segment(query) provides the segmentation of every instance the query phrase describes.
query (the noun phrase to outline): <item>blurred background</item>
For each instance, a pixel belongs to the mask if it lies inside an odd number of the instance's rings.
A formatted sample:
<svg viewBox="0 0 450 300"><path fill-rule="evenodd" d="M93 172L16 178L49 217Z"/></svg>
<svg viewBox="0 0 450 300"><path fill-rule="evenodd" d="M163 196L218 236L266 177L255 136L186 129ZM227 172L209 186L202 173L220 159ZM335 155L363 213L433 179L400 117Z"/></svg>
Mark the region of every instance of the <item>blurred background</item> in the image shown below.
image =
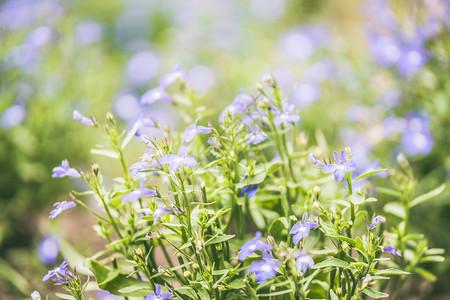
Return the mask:
<svg viewBox="0 0 450 300"><path fill-rule="evenodd" d="M337 150L349 144L362 170L378 159L381 167L395 166L397 154L403 153L409 161L418 184L418 196L450 180L450 60L450 0L387 1L331 0L255 0L243 1L193 0L189 1L159 0L111 0L105 1L69 0L7 0L0 3L0 299L26 299L34 289L45 295L53 286L41 283L43 275L69 253L76 257L90 256L103 245L93 232L94 219L77 209L50 223L48 216L54 202L68 200L68 192L79 183L64 179L51 179L52 170L66 157L73 167L88 168L100 159L89 152L100 136L71 119L74 108L86 115L96 114L101 118L110 110L129 129L143 115L162 119L173 115L171 126L177 127L177 118L171 106L162 104L142 105L139 98L156 85L159 78L180 63L187 72L189 85L193 86L203 104L210 109L206 114L214 123L224 107L231 103L241 86L249 94L265 74L273 74L292 103L300 108L301 130L311 135L310 144L314 145L314 133L320 128L330 145ZM411 213L411 227L429 238L429 246L450 249L450 193L448 189L440 196ZM436 276L413 278L410 285L416 299L444 299L449 297L450 261L426 265ZM135 156L127 159L132 164L142 152L142 147L136 147ZM108 295L98 294L98 299L107 299ZM405 299L412 299L412 294L405 294Z"/></svg>

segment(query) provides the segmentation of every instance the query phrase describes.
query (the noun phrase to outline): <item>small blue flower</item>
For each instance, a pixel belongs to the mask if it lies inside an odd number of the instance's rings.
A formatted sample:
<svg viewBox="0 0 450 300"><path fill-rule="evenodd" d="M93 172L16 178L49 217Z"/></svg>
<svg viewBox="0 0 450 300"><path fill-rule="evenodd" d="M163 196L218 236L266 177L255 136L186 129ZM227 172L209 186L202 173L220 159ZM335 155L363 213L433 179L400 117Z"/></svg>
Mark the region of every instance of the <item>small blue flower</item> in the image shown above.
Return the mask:
<svg viewBox="0 0 450 300"><path fill-rule="evenodd" d="M402 257L402 256L394 246L388 246L383 249L384 252L390 252L391 254L391 255L395 256Z"/></svg>
<svg viewBox="0 0 450 300"><path fill-rule="evenodd" d="M314 154L313 153L309 153L308 157L310 162L316 166L320 168L326 167L325 166L325 165L322 161L318 160Z"/></svg>
<svg viewBox="0 0 450 300"><path fill-rule="evenodd" d="M373 220L371 224L368 225L369 229L373 229L382 223L386 221L386 220L383 216L377 215Z"/></svg>
<svg viewBox="0 0 450 300"><path fill-rule="evenodd" d="M145 178L143 178L140 183L140 187L137 189L129 193L124 195L122 199L122 204L123 204L128 201L132 202L136 201L142 197L142 196L146 196L153 197L157 196L157 192L148 188L144 187L144 183L146 182Z"/></svg>
<svg viewBox="0 0 450 300"><path fill-rule="evenodd" d="M180 81L184 82L186 79L186 74L182 69L182 65L180 64L175 67L168 73L162 77L159 81L159 85L164 89L166 89L179 80Z"/></svg>
<svg viewBox="0 0 450 300"><path fill-rule="evenodd" d="M141 136L145 127L155 127L156 125L155 120L154 120L151 118L142 116L142 117L137 120L138 128L135 134L135 136Z"/></svg>
<svg viewBox="0 0 450 300"><path fill-rule="evenodd" d="M251 198L255 196L257 192L258 188L258 184L250 184L241 189L240 193L240 197L244 197L246 193L248 197Z"/></svg>
<svg viewBox="0 0 450 300"><path fill-rule="evenodd" d="M54 203L53 207L57 206L50 212L50 214L49 218L51 219L55 219L62 211L67 210L76 206L77 204L73 201L65 201L61 202L58 202Z"/></svg>
<svg viewBox="0 0 450 300"><path fill-rule="evenodd" d="M196 164L197 162L195 158L191 156L187 156L188 150L189 152L189 147L185 146L183 146L179 148L178 155L172 154L167 154L162 157L159 162L160 166L161 165L169 164L169 170L174 173L178 171L178 170L181 165L185 166L189 168L193 168Z"/></svg>
<svg viewBox="0 0 450 300"><path fill-rule="evenodd" d="M253 273L255 273L257 282L259 283L263 283L264 282L268 279L275 277L277 272L275 268L279 267L281 264L280 260L273 259L271 254L269 253L263 253L262 256L263 260L261 261L256 261L251 263L249 267L249 271Z"/></svg>
<svg viewBox="0 0 450 300"><path fill-rule="evenodd" d="M46 281L50 279L55 279L60 283L66 283L68 278L69 277L73 277L73 275L67 268L68 264L67 261L67 257L61 264L61 265L52 270L48 271L48 273L43 277L43 281Z"/></svg>
<svg viewBox="0 0 450 300"><path fill-rule="evenodd" d="M166 208L164 204L158 201L156 201L157 209L154 211L153 216L153 225L156 225L160 217L161 217L171 212L171 210L167 208Z"/></svg>
<svg viewBox="0 0 450 300"><path fill-rule="evenodd" d="M317 223L311 222L307 222L308 217L308 213L304 212L302 219L302 222L297 222L299 223L294 224L289 233L290 234L294 234L293 241L296 246L299 243L302 238L306 238L309 234L310 233L310 229L314 229L320 225Z"/></svg>
<svg viewBox="0 0 450 300"><path fill-rule="evenodd" d="M341 158L339 161L339 157L337 152L333 152L333 157L336 163L332 164L325 165L322 169L322 172L326 174L330 173L334 173L334 178L336 182L341 182L344 178L346 173L351 172L356 169L356 165L354 161L347 161L347 158L345 153L342 149L341 154Z"/></svg>
<svg viewBox="0 0 450 300"><path fill-rule="evenodd" d="M260 240L262 236L261 232L257 231L255 234L255 238L250 240L243 244L243 245L240 250L239 256L239 260L242 262L249 256L257 250L262 251L268 251L272 250L273 247L269 243L263 242Z"/></svg>
<svg viewBox="0 0 450 300"><path fill-rule="evenodd" d="M146 296L144 300L163 300L172 298L174 295L172 292L168 293L161 293L161 286L158 284L156 284L156 288L155 293L150 293L150 294Z"/></svg>
<svg viewBox="0 0 450 300"><path fill-rule="evenodd" d="M199 118L197 118L193 124L189 125L186 129L184 133L185 135L185 137L182 142L183 144L192 141L197 134L206 134L211 133L212 128L202 126L198 126L197 124L199 120Z"/></svg>
<svg viewBox="0 0 450 300"><path fill-rule="evenodd" d="M299 121L300 117L291 113L295 110L295 105L287 103L284 103L282 107L282 112L279 111L279 110L272 106L272 110L275 116L274 120L274 124L278 126L278 125L291 122L294 123Z"/></svg>
<svg viewBox="0 0 450 300"><path fill-rule="evenodd" d="M41 296L39 292L37 291L35 291L30 295L32 300L41 300Z"/></svg>
<svg viewBox="0 0 450 300"><path fill-rule="evenodd" d="M140 101L141 104L146 105L152 104L158 101L163 101L168 103L172 103L172 100L169 94L166 93L165 88L161 87L162 86L158 86L148 91L141 96Z"/></svg>
<svg viewBox="0 0 450 300"><path fill-rule="evenodd" d="M39 260L45 264L49 265L54 263L57 259L60 247L58 241L55 237L51 236L47 236L40 240L39 244L38 245L38 254Z"/></svg>
<svg viewBox="0 0 450 300"><path fill-rule="evenodd" d="M65 177L65 176L77 178L81 177L80 173L75 169L70 167L69 163L67 159L66 159L62 161L63 162L59 166L54 168L53 171L52 177L55 178Z"/></svg>
<svg viewBox="0 0 450 300"><path fill-rule="evenodd" d="M251 96L243 94L244 90L245 89L241 88L239 93L235 98L232 104L228 105L222 112L219 117L219 123L222 123L223 120L227 114L227 110L233 116L238 113L241 114L250 112L249 111L249 109L250 105L254 103L255 101Z"/></svg>
<svg viewBox="0 0 450 300"><path fill-rule="evenodd" d="M304 273L313 266L314 266L314 261L310 255L309 255L304 251L300 251L296 253L295 252L294 256L296 259L296 265L299 270L303 273Z"/></svg>
<svg viewBox="0 0 450 300"><path fill-rule="evenodd" d="M250 132L246 137L246 138L245 142L253 144L255 144L255 145L260 143L268 138L268 135L261 131L259 131L259 129L258 125L254 125L254 127L248 127L250 128Z"/></svg>
<svg viewBox="0 0 450 300"><path fill-rule="evenodd" d="M154 149L150 148L143 153L145 154L141 157L141 161L135 163L129 168L131 175L134 179L141 179L145 177L145 173L141 172L144 171L154 168L155 169L160 167L157 161L153 159L153 158L152 154ZM153 174L157 174L157 172L153 172Z"/></svg>
<svg viewBox="0 0 450 300"><path fill-rule="evenodd" d="M86 117L82 115L79 111L75 110L73 112L73 120L77 121L85 125L90 126L94 126L95 124L93 120Z"/></svg>

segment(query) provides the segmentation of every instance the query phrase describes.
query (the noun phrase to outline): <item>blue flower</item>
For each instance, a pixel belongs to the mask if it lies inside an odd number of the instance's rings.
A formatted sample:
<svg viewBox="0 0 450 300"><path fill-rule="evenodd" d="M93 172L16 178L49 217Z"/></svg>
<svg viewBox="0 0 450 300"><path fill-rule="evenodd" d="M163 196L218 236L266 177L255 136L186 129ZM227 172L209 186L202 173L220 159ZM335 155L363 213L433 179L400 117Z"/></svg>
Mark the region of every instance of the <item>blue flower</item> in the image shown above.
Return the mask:
<svg viewBox="0 0 450 300"><path fill-rule="evenodd" d="M223 123L222 122L225 117L227 113L227 111L233 116L238 113L248 113L250 105L254 103L255 101L252 97L247 95L243 94L244 90L245 89L241 88L239 93L235 98L232 104L228 105L222 112L219 117L219 123Z"/></svg>
<svg viewBox="0 0 450 300"><path fill-rule="evenodd" d="M248 197L251 198L255 196L257 192L258 188L258 184L250 184L241 189L240 193L240 197L244 197L246 193Z"/></svg>
<svg viewBox="0 0 450 300"><path fill-rule="evenodd" d="M313 229L319 226L318 223L311 222L307 222L308 217L308 213L304 212L302 219L302 222L297 222L299 223L294 224L289 233L290 234L294 234L293 241L296 246L299 243L302 238L306 238L309 234L310 233L310 229Z"/></svg>
<svg viewBox="0 0 450 300"><path fill-rule="evenodd" d="M168 293L161 293L161 286L158 284L156 284L156 288L155 293L150 293L150 294L146 296L144 300L163 300L172 298L174 295L172 292Z"/></svg>
<svg viewBox="0 0 450 300"><path fill-rule="evenodd" d="M390 252L391 254L391 255L395 256L402 257L402 256L394 246L388 246L383 249L384 252Z"/></svg>
<svg viewBox="0 0 450 300"><path fill-rule="evenodd" d="M377 215L373 220L371 224L368 225L369 229L373 229L382 223L386 221L386 220L383 216Z"/></svg>
<svg viewBox="0 0 450 300"><path fill-rule="evenodd" d="M255 238L250 240L243 244L243 245L240 250L239 256L239 260L242 262L249 256L257 250L262 251L268 251L272 250L273 247L269 243L263 242L260 240L262 236L261 232L257 231L255 234Z"/></svg>
<svg viewBox="0 0 450 300"><path fill-rule="evenodd" d="M153 216L153 225L156 225L160 217L165 215L171 212L171 210L165 207L165 205L158 201L156 201L157 209L154 211Z"/></svg>
<svg viewBox="0 0 450 300"><path fill-rule="evenodd" d="M199 120L199 118L197 118L193 124L189 125L186 129L184 133L185 135L185 137L182 142L183 144L192 141L197 134L206 134L211 133L212 128L202 126L198 126L197 124Z"/></svg>
<svg viewBox="0 0 450 300"><path fill-rule="evenodd" d="M185 166L189 168L193 168L196 164L197 162L195 158L191 156L187 156L188 150L189 152L189 147L185 146L183 146L179 148L178 155L172 154L167 154L162 157L159 162L160 166L161 165L169 164L169 170L174 173L178 171L178 170L181 165Z"/></svg>
<svg viewBox="0 0 450 300"><path fill-rule="evenodd" d="M140 99L140 103L144 105L147 104L152 104L158 101L163 101L168 103L172 103L172 100L169 94L166 93L165 88L161 87L162 86L158 86L143 94Z"/></svg>
<svg viewBox="0 0 450 300"><path fill-rule="evenodd" d="M58 241L55 237L51 236L47 236L40 240L39 244L38 245L38 254L39 260L45 264L49 265L54 263L56 260L58 256L60 246Z"/></svg>
<svg viewBox="0 0 450 300"><path fill-rule="evenodd" d="M73 201L65 201L61 202L58 202L54 203L53 207L57 206L50 212L50 214L49 218L51 219L55 219L62 211L67 210L76 206L77 204Z"/></svg>
<svg viewBox="0 0 450 300"><path fill-rule="evenodd" d="M275 268L279 267L281 264L280 260L273 259L271 254L269 253L263 253L262 256L263 260L261 261L256 261L251 263L249 267L249 271L253 273L255 273L257 282L259 283L263 283L264 282L268 279L275 277L277 272Z"/></svg>
<svg viewBox="0 0 450 300"><path fill-rule="evenodd" d="M61 264L61 265L52 270L48 271L48 273L43 277L43 281L46 281L50 279L55 279L59 282L62 283L66 283L68 278L69 277L73 277L73 275L67 268L68 264L67 261L67 257Z"/></svg>
<svg viewBox="0 0 450 300"><path fill-rule="evenodd" d="M153 159L152 154L154 149L150 148L151 149L146 150L141 158L141 161L135 163L129 168L131 175L134 179L141 179L145 177L145 173L141 172L144 171L148 170L152 168L156 168L155 169L160 167L158 163L158 162ZM157 174L157 172L153 172L153 174Z"/></svg>
<svg viewBox="0 0 450 300"><path fill-rule="evenodd" d="M77 178L81 177L80 173L75 169L70 167L69 163L67 159L66 159L62 161L63 162L59 166L54 168L53 171L52 177L55 178L65 177L65 176Z"/></svg>
<svg viewBox="0 0 450 300"><path fill-rule="evenodd" d="M406 123L406 127L403 132L401 144L407 154L411 156L418 154L426 155L431 151L433 144L433 137L431 134L428 121L425 117L415 114L413 114L407 117Z"/></svg>
<svg viewBox="0 0 450 300"><path fill-rule="evenodd" d="M151 118L142 116L142 117L137 120L138 128L135 134L135 136L141 136L144 129L144 127L155 127L156 125L155 120L154 120Z"/></svg>
<svg viewBox="0 0 450 300"><path fill-rule="evenodd" d="M294 256L296 259L296 265L299 270L303 273L304 273L313 266L314 266L314 261L310 255L309 255L304 251L300 251L296 253L295 252Z"/></svg>
<svg viewBox="0 0 450 300"><path fill-rule="evenodd" d="M41 296L39 292L37 291L35 291L30 295L32 300L41 300Z"/></svg>
<svg viewBox="0 0 450 300"><path fill-rule="evenodd" d="M323 168L325 165L322 161L318 160L314 154L313 153L309 153L308 157L310 162L316 166L320 168Z"/></svg>
<svg viewBox="0 0 450 300"><path fill-rule="evenodd" d="M165 75L159 80L159 84L163 89L167 89L169 87L174 83L179 80L183 82L186 80L186 74L182 69L182 65L180 64L175 67L170 72Z"/></svg>
<svg viewBox="0 0 450 300"><path fill-rule="evenodd" d="M129 193L124 195L122 199L122 204L123 204L128 201L132 202L136 201L142 197L143 196L148 196L153 197L157 196L157 192L148 188L144 187L144 183L146 182L145 178L141 179L140 187L137 189Z"/></svg>
<svg viewBox="0 0 450 300"><path fill-rule="evenodd" d="M79 111L75 110L73 112L73 120L77 121L85 125L90 126L94 126L95 124L93 120L86 117L82 115Z"/></svg>
<svg viewBox="0 0 450 300"><path fill-rule="evenodd" d="M341 154L341 158L339 161L339 157L337 152L333 152L333 156L335 163L326 165L322 168L322 172L326 174L329 173L334 173L334 178L336 182L341 182L345 176L346 173L351 172L356 169L356 165L354 161L347 161L347 158L345 153L342 149Z"/></svg>
<svg viewBox="0 0 450 300"><path fill-rule="evenodd" d="M246 138L245 142L253 144L255 144L255 145L260 143L268 138L268 135L261 131L259 131L259 129L258 125L254 125L254 127L248 127L250 128L250 132L246 137Z"/></svg>
<svg viewBox="0 0 450 300"><path fill-rule="evenodd" d="M272 106L272 110L275 116L274 120L274 124L278 126L278 125L291 122L297 122L301 119L298 115L294 115L291 113L295 110L295 105L287 103L284 103L282 107L282 112L279 111L279 110Z"/></svg>

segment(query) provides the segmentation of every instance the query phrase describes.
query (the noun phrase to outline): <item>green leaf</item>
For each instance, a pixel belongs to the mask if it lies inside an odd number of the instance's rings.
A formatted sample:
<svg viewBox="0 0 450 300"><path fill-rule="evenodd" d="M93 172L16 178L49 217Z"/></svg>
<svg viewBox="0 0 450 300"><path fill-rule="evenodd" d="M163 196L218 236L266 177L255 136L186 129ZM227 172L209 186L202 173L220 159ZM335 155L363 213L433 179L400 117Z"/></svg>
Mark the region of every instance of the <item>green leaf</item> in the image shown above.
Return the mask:
<svg viewBox="0 0 450 300"><path fill-rule="evenodd" d="M356 237L355 240L355 248L363 252L364 254L365 250L362 240L358 237Z"/></svg>
<svg viewBox="0 0 450 300"><path fill-rule="evenodd" d="M419 267L416 267L415 270L416 273L420 275L427 280L433 282L435 282L437 278L436 276L427 270L424 269Z"/></svg>
<svg viewBox="0 0 450 300"><path fill-rule="evenodd" d="M93 260L88 260L88 264L91 270L94 274L98 285L101 289L109 291L112 294L125 297L144 297L153 291L152 290L149 285L149 283L135 278L129 277L123 274L120 274L118 270L110 270L104 267L97 262Z"/></svg>
<svg viewBox="0 0 450 300"><path fill-rule="evenodd" d="M359 205L364 203L365 201L365 199L363 195L355 194L349 197L351 202L355 205Z"/></svg>
<svg viewBox="0 0 450 300"><path fill-rule="evenodd" d="M212 218L208 220L207 225L208 226L212 225L218 217L230 211L232 209L230 208L226 208L228 209L223 208L221 209L217 212L215 214Z"/></svg>
<svg viewBox="0 0 450 300"><path fill-rule="evenodd" d="M118 154L114 151L110 150L98 149L91 149L91 151L89 151L93 154L96 154L116 159L120 159L119 158Z"/></svg>
<svg viewBox="0 0 450 300"><path fill-rule="evenodd" d="M223 235L221 236L216 236L210 239L206 242L205 241L205 246L219 243L224 242L231 239L235 237L235 235Z"/></svg>
<svg viewBox="0 0 450 300"><path fill-rule="evenodd" d="M55 297L56 296L59 298L64 299L73 300L76 299L72 296L68 294L59 293L55 293Z"/></svg>
<svg viewBox="0 0 450 300"><path fill-rule="evenodd" d="M288 229L289 225L289 224L286 218L285 217L281 217L276 219L270 224L270 225L268 230L271 235L276 237L280 236L283 231Z"/></svg>
<svg viewBox="0 0 450 300"><path fill-rule="evenodd" d="M352 239L344 236L338 235L326 235L332 238L335 238L346 242L352 245L353 246L357 245L356 244L355 240Z"/></svg>
<svg viewBox="0 0 450 300"><path fill-rule="evenodd" d="M445 190L446 186L445 182L444 184L443 184L437 188L427 193L417 197L411 201L410 206L411 208L419 204L429 200L437 196Z"/></svg>
<svg viewBox="0 0 450 300"><path fill-rule="evenodd" d="M379 169L381 170L377 170L366 173L359 176L352 181L353 182L376 174L387 170L388 169Z"/></svg>
<svg viewBox="0 0 450 300"><path fill-rule="evenodd" d="M263 297L271 297L278 296L294 292L296 290L294 289L286 289L276 292L263 294L259 294L256 296Z"/></svg>
<svg viewBox="0 0 450 300"><path fill-rule="evenodd" d="M227 162L233 160L230 158L223 158L213 161L205 166L203 169L205 169L205 170L210 168Z"/></svg>
<svg viewBox="0 0 450 300"><path fill-rule="evenodd" d="M348 263L342 260L335 258L330 258L314 265L312 268L313 269L323 268L328 267L337 267L346 268L350 265Z"/></svg>
<svg viewBox="0 0 450 300"><path fill-rule="evenodd" d="M381 193L387 195L393 196L397 198L401 198L402 196L403 195L399 192L395 190L387 188L377 187L376 190Z"/></svg>
<svg viewBox="0 0 450 300"><path fill-rule="evenodd" d="M368 296L374 298L374 299L378 299L382 298L389 297L389 294L384 293L379 291L376 291L369 287L367 287L363 289L362 292Z"/></svg>
<svg viewBox="0 0 450 300"><path fill-rule="evenodd" d="M266 176L268 176L276 172L284 163L285 162L280 161L279 162L275 162L271 163L267 169L266 174Z"/></svg>
<svg viewBox="0 0 450 300"><path fill-rule="evenodd" d="M384 209L384 211L389 213L402 219L404 219L406 215L405 216L405 211L403 207L400 203L394 202L390 202L385 205L383 209Z"/></svg>
<svg viewBox="0 0 450 300"><path fill-rule="evenodd" d="M432 249L427 249L426 252L427 255L443 255L445 253L445 249L441 248L430 248Z"/></svg>
<svg viewBox="0 0 450 300"><path fill-rule="evenodd" d="M421 262L441 262L445 261L445 258L442 256L426 256L421 259Z"/></svg>
<svg viewBox="0 0 450 300"><path fill-rule="evenodd" d="M390 268L382 270L379 270L374 272L373 275L408 275L411 273L402 270Z"/></svg>
<svg viewBox="0 0 450 300"><path fill-rule="evenodd" d="M135 135L135 134L139 128L140 122L136 122L123 141L121 145L121 148L124 149L131 140Z"/></svg>
<svg viewBox="0 0 450 300"><path fill-rule="evenodd" d="M330 293L330 299L333 300L339 300L338 296L334 293L334 291L330 289L329 291Z"/></svg>

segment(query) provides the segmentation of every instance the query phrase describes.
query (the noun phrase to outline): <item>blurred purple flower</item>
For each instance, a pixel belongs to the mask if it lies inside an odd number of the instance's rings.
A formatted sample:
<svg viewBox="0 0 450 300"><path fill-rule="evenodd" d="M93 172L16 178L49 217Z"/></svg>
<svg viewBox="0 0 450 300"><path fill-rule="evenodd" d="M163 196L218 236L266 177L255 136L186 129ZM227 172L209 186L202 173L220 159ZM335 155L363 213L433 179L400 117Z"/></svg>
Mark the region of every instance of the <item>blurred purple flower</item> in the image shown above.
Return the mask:
<svg viewBox="0 0 450 300"><path fill-rule="evenodd" d="M161 165L169 164L169 170L174 173L178 171L179 167L182 165L186 167L191 168L195 167L195 166L197 162L195 158L191 156L186 156L189 151L189 147L185 146L181 146L178 151L178 155L172 154L167 154L162 157L159 162L160 166Z"/></svg>
<svg viewBox="0 0 450 300"><path fill-rule="evenodd" d="M127 76L132 83L136 85L141 86L147 85L150 81L156 77L158 73L160 65L160 60L157 54L153 52L149 51L145 51L136 54L131 57L126 66L126 70Z"/></svg>
<svg viewBox="0 0 450 300"><path fill-rule="evenodd" d="M134 202L141 198L142 196L146 196L153 197L157 196L157 192L148 188L144 187L146 180L144 177L140 182L140 187L137 189L129 193L124 195L122 199L122 204L123 204L128 201L133 202Z"/></svg>
<svg viewBox="0 0 450 300"><path fill-rule="evenodd" d="M280 42L280 49L285 55L291 59L299 61L303 61L309 58L318 50L323 47L326 42L329 42L329 32L324 27L318 26L312 26L305 28L299 28L293 29L287 32L282 38Z"/></svg>
<svg viewBox="0 0 450 300"><path fill-rule="evenodd" d="M309 234L311 229L317 228L320 224L313 222L307 222L308 217L308 213L304 212L302 219L302 222L297 222L299 223L294 224L289 232L289 234L294 234L293 241L296 246L299 243L301 239L306 238Z"/></svg>
<svg viewBox="0 0 450 300"><path fill-rule="evenodd" d="M322 168L322 172L326 174L330 173L334 173L334 178L336 182L341 182L344 178L346 173L351 172L356 169L356 165L354 161L347 161L347 158L345 153L342 149L341 154L341 158L339 161L339 157L337 152L333 152L333 156L335 163L326 165Z"/></svg>
<svg viewBox="0 0 450 300"><path fill-rule="evenodd" d="M369 229L373 229L382 223L386 221L386 220L383 216L377 215L373 220L371 224L368 225Z"/></svg>
<svg viewBox="0 0 450 300"><path fill-rule="evenodd" d="M217 78L217 74L216 70L211 67L207 66L198 66L191 69L186 76L186 79L190 86L192 86L197 93L203 93L213 88L216 83Z"/></svg>
<svg viewBox="0 0 450 300"><path fill-rule="evenodd" d="M395 256L402 257L402 256L394 246L388 246L383 249L384 252L390 252L391 254L391 255Z"/></svg>
<svg viewBox="0 0 450 300"><path fill-rule="evenodd" d="M94 22L89 21L85 21L77 25L75 36L75 37L79 45L91 45L98 42L102 39L102 25Z"/></svg>
<svg viewBox="0 0 450 300"><path fill-rule="evenodd" d="M186 74L182 69L182 65L180 64L175 67L168 73L161 77L159 81L159 85L164 89L166 89L179 80L183 82L186 81Z"/></svg>
<svg viewBox="0 0 450 300"><path fill-rule="evenodd" d="M199 118L197 118L193 124L189 125L186 129L184 133L185 134L185 138L183 139L182 144L187 143L193 140L197 134L206 134L211 133L212 128L202 126L198 126L197 124L199 120Z"/></svg>
<svg viewBox="0 0 450 300"><path fill-rule="evenodd" d="M298 107L304 108L320 99L321 95L321 90L319 84L312 82L304 82L295 87L289 99L289 101Z"/></svg>
<svg viewBox="0 0 450 300"><path fill-rule="evenodd" d="M295 106L291 104L287 103L284 103L282 107L282 112L281 112L276 108L272 106L272 110L275 116L274 120L274 124L278 126L278 125L291 122L294 123L299 121L300 117L296 114L292 114L295 108Z"/></svg>
<svg viewBox="0 0 450 300"><path fill-rule="evenodd" d="M141 136L145 127L155 127L155 125L156 125L154 120L150 118L141 116L142 117L138 119L137 124L138 122L138 128L135 134L135 136Z"/></svg>
<svg viewBox="0 0 450 300"><path fill-rule="evenodd" d="M244 90L245 89L241 88L239 93L235 98L232 104L228 105L222 112L219 117L219 123L222 123L223 119L226 117L227 111L233 116L238 113L240 114L247 113L249 112L249 108L255 101L251 96L243 94Z"/></svg>
<svg viewBox="0 0 450 300"><path fill-rule="evenodd" d="M44 276L42 281L46 281L50 279L55 279L60 283L66 283L68 278L69 277L73 277L73 274L68 270L67 265L68 267L67 259L67 257L61 264L61 265L52 270L48 271L48 273Z"/></svg>
<svg viewBox="0 0 450 300"><path fill-rule="evenodd" d="M370 49L377 63L384 67L389 67L395 65L399 62L402 55L402 46L400 42L395 39L391 37L380 36L376 35L378 36L373 36L369 38L370 45Z"/></svg>
<svg viewBox="0 0 450 300"><path fill-rule="evenodd" d="M34 47L39 48L44 46L51 42L51 41L55 39L56 35L55 31L52 27L48 26L40 26L32 31L26 38L26 42L30 44Z"/></svg>
<svg viewBox="0 0 450 300"><path fill-rule="evenodd" d="M164 204L158 201L155 201L157 206L157 209L154 211L153 216L153 225L156 225L160 217L161 217L171 212L171 210L167 208L166 207Z"/></svg>
<svg viewBox="0 0 450 300"><path fill-rule="evenodd" d="M105 290L99 290L97 293L98 300L119 300L122 299L118 296L116 296Z"/></svg>
<svg viewBox="0 0 450 300"><path fill-rule="evenodd" d="M70 209L76 206L77 204L73 201L64 201L62 202L58 202L54 203L53 207L55 207L50 213L49 219L54 219L59 216L59 215L62 211Z"/></svg>
<svg viewBox="0 0 450 300"><path fill-rule="evenodd" d="M320 83L336 75L336 67L334 63L329 60L325 60L317 62L308 68L306 72L305 77L308 81L308 82L315 83Z"/></svg>
<svg viewBox="0 0 450 300"><path fill-rule="evenodd" d="M3 128L7 129L19 125L25 120L26 112L26 107L20 104L16 104L4 110L1 116L1 124Z"/></svg>
<svg viewBox="0 0 450 300"><path fill-rule="evenodd" d="M268 135L261 131L259 131L259 126L255 124L252 128L252 126L249 127L250 131L250 132L246 137L246 138L245 142L250 143L255 145L260 143L267 139L268 137Z"/></svg>
<svg viewBox="0 0 450 300"><path fill-rule="evenodd" d="M73 120L77 121L85 125L90 126L94 126L95 124L92 119L90 119L82 115L78 110L74 110L73 113Z"/></svg>
<svg viewBox="0 0 450 300"><path fill-rule="evenodd" d="M294 256L296 259L296 267L303 273L304 273L313 266L314 266L314 261L311 256L306 253L306 252L302 250L300 251L295 253Z"/></svg>
<svg viewBox="0 0 450 300"><path fill-rule="evenodd" d="M75 169L70 167L69 163L67 159L66 159L62 161L63 162L59 166L54 168L53 171L52 177L55 178L65 177L65 176L77 178L81 177L80 173Z"/></svg>
<svg viewBox="0 0 450 300"><path fill-rule="evenodd" d="M401 142L402 146L407 154L411 156L418 154L426 155L431 151L433 144L433 137L431 134L429 126L428 121L425 117L415 114L409 115L406 120L406 127L403 133Z"/></svg>
<svg viewBox="0 0 450 300"><path fill-rule="evenodd" d="M140 101L141 104L146 105L152 104L158 101L163 101L168 103L172 103L172 100L169 94L167 94L165 90L162 86L158 86L148 91L141 96Z"/></svg>
<svg viewBox="0 0 450 300"><path fill-rule="evenodd" d="M46 236L39 241L38 248L38 254L39 260L43 263L48 265L53 264L56 260L57 259L60 247L58 240L55 237L51 236Z"/></svg>
<svg viewBox="0 0 450 300"><path fill-rule="evenodd" d="M150 294L146 296L144 300L164 300L172 298L174 295L172 292L168 293L161 293L161 286L158 284L156 284L156 286L155 293L150 293Z"/></svg>
<svg viewBox="0 0 450 300"><path fill-rule="evenodd" d="M142 108L139 103L139 99L135 94L131 93L126 93L126 92L118 95L115 100L114 106L114 110L117 115L123 119L135 121L139 116L141 114Z"/></svg>
<svg viewBox="0 0 450 300"><path fill-rule="evenodd" d="M37 291L35 291L30 295L32 300L40 300L42 299L40 293Z"/></svg>
<svg viewBox="0 0 450 300"><path fill-rule="evenodd" d="M239 256L239 260L242 262L249 256L257 250L262 251L268 251L272 250L273 246L268 243L261 241L262 233L258 231L255 234L255 238L250 240L243 244L240 250Z"/></svg>
<svg viewBox="0 0 450 300"><path fill-rule="evenodd" d="M268 279L275 277L277 272L275 268L279 267L281 264L280 260L273 259L271 254L269 253L262 253L262 259L264 260L252 262L249 267L249 271L253 273L255 273L257 282L259 283L263 283L264 282Z"/></svg>
<svg viewBox="0 0 450 300"><path fill-rule="evenodd" d="M322 161L318 160L314 154L313 153L309 153L308 158L311 163L320 168L323 168L325 165Z"/></svg>
<svg viewBox="0 0 450 300"><path fill-rule="evenodd" d="M408 46L403 49L398 62L397 67L400 74L406 77L410 77L414 75L421 70L428 59L428 52L421 46L414 45L416 46Z"/></svg>

